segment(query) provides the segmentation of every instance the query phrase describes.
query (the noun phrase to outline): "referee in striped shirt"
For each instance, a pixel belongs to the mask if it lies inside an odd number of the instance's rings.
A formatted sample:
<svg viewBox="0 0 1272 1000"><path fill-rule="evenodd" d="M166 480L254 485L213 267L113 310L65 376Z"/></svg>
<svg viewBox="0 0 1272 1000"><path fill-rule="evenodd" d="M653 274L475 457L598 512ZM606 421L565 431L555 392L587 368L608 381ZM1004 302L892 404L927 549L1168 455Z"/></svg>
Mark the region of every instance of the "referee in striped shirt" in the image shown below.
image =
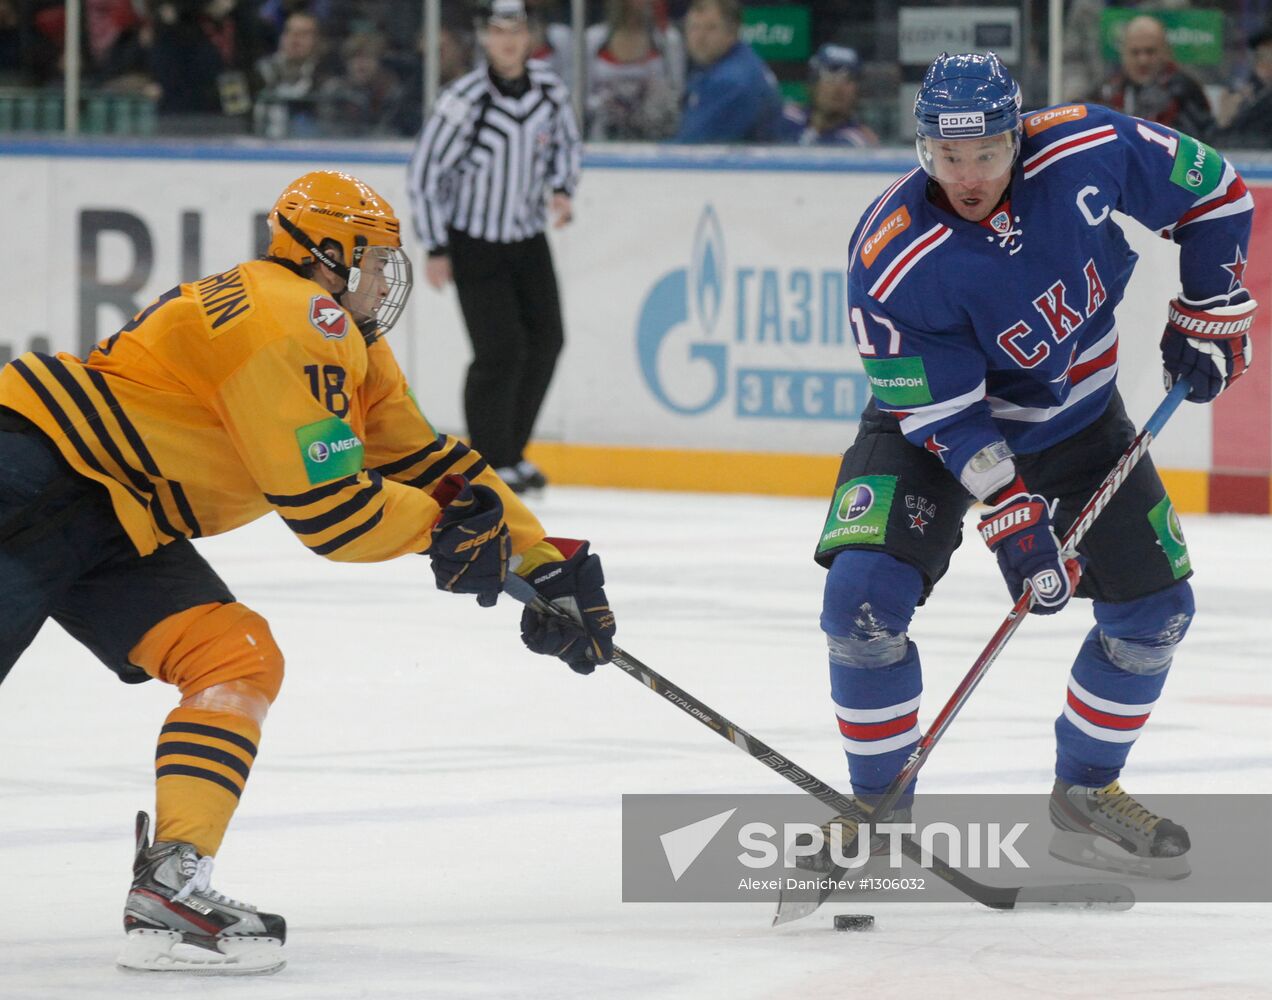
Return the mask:
<svg viewBox="0 0 1272 1000"><path fill-rule="evenodd" d="M530 38L523 0L490 0L478 29L488 63L457 79L439 95L412 157L408 184L417 232L428 251L426 279L438 291L454 280L474 354L465 385L464 406L471 443L516 492L542 487L547 481L523 454L551 380L563 342L561 307L550 251L545 235L547 191L556 228L572 219L572 196L580 172L581 142L565 84L542 63L528 61Z"/></svg>

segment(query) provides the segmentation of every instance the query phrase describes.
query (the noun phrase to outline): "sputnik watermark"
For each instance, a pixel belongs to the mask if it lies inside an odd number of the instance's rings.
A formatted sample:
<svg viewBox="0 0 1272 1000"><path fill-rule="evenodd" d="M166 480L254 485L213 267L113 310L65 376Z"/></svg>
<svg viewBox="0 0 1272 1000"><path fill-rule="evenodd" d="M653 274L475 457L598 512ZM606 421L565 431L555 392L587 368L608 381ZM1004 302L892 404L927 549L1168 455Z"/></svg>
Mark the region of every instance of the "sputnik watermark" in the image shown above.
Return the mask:
<svg viewBox="0 0 1272 1000"><path fill-rule="evenodd" d="M1014 868L1027 869L1031 866L1015 847L1015 841L1029 829L1028 822L1016 822L1003 834L1003 824L974 822L958 825L947 822L926 823L921 830L913 822L862 823L854 839L842 823L830 823L829 845L823 827L811 823L785 822L780 832L781 851L777 845L780 830L766 822L749 822L738 829L738 843L743 849L736 859L748 868L757 869L771 868L781 859L783 867L798 867L798 858L813 858L828 846L830 860L838 867L852 871L883 858L881 842L886 840L888 866L895 869L902 866L902 837L918 834L922 867L931 868L934 853L938 853L951 865L966 868L1001 868L1005 862ZM851 854L845 853L845 840L852 845Z"/></svg>
<svg viewBox="0 0 1272 1000"><path fill-rule="evenodd" d="M848 818L839 825L828 819L828 806L805 795L625 795L623 799L623 899L632 902L753 902L771 900L775 890L815 899L824 891L910 902L948 902L967 899L954 872L1001 892L1018 887L1084 886L1115 873L1139 874L1139 858L1094 835L1081 855L1063 856L1053 850L1058 832L1050 815L1050 795L920 795L909 812L863 816L860 829ZM1187 855L1192 872L1186 879L1152 875L1136 881L1136 897L1167 902L1264 902L1272 900L1272 869L1267 866L1266 840L1251 832L1272 828L1272 795L1154 795L1153 809L1189 830L1192 848Z"/></svg>

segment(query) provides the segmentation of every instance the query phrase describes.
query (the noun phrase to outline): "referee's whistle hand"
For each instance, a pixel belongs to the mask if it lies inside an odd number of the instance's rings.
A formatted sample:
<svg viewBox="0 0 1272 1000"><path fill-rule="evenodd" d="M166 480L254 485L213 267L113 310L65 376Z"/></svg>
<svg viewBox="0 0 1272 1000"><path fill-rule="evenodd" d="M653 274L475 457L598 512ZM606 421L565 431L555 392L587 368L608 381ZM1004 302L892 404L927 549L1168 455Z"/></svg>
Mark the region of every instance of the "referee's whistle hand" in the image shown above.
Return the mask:
<svg viewBox="0 0 1272 1000"><path fill-rule="evenodd" d="M557 193L552 196L551 209L554 220L554 228L561 228L572 221L572 200L568 195Z"/></svg>
<svg viewBox="0 0 1272 1000"><path fill-rule="evenodd" d="M426 279L429 285L436 290L443 291L452 279L451 263L448 256L433 256L426 259L425 273Z"/></svg>

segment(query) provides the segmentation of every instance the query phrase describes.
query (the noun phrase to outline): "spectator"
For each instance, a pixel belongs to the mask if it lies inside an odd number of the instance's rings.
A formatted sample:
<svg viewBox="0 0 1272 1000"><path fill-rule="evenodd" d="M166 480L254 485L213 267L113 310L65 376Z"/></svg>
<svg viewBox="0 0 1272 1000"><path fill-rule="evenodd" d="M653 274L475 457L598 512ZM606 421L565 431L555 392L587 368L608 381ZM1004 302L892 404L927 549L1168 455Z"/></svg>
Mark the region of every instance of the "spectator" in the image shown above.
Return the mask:
<svg viewBox="0 0 1272 1000"><path fill-rule="evenodd" d="M571 26L549 20L550 8L554 6L553 0L527 0L526 5L530 35L530 59L544 62L565 84L567 88L573 88L573 34Z"/></svg>
<svg viewBox="0 0 1272 1000"><path fill-rule="evenodd" d="M224 115L229 119L245 119L252 106L247 72L255 60L259 46L258 21L234 0L163 0L155 6L154 40L150 55L151 71L161 93L160 114Z"/></svg>
<svg viewBox="0 0 1272 1000"><path fill-rule="evenodd" d="M146 30L145 5L141 0L81 0L80 42L82 78L89 84L119 91L143 90L148 81L148 57L144 35ZM0 52L0 76L8 77L10 71L24 71L10 78L15 82L49 83L62 79L66 25L66 8L63 0L3 0L0 4L0 33L9 25L10 56Z"/></svg>
<svg viewBox="0 0 1272 1000"><path fill-rule="evenodd" d="M587 136L594 140L647 140L668 138L674 133L684 86L685 60L683 39L675 27L668 24L661 0L608 0L607 21L586 29L587 64Z"/></svg>
<svg viewBox="0 0 1272 1000"><path fill-rule="evenodd" d="M686 44L693 66L688 76L687 89L680 126L674 141L687 143L718 142L770 141L775 137L781 104L775 77L763 62L740 37L741 12L738 0L692 0L686 19Z"/></svg>
<svg viewBox="0 0 1272 1000"><path fill-rule="evenodd" d="M85 0L83 11L84 49L84 76L90 82L117 91L143 90L148 82L147 59L143 36L146 24L138 5L131 0Z"/></svg>
<svg viewBox="0 0 1272 1000"><path fill-rule="evenodd" d="M392 133L392 117L396 112L402 96L401 86L395 75L383 65L384 39L377 32L362 32L350 37L343 47L344 72L342 76L327 80L320 91L318 103L321 133L327 136L349 137L384 136Z"/></svg>
<svg viewBox="0 0 1272 1000"><path fill-rule="evenodd" d="M1199 83L1174 64L1165 29L1161 22L1151 16L1139 16L1127 23L1121 43L1121 67L1101 87L1097 101L1119 111L1163 124L1200 139L1208 139L1215 125L1208 101Z"/></svg>
<svg viewBox="0 0 1272 1000"><path fill-rule="evenodd" d="M1216 136L1216 142L1229 147L1252 149L1272 149L1272 21L1248 39L1253 61L1249 79L1234 92L1236 107L1226 125Z"/></svg>
<svg viewBox="0 0 1272 1000"><path fill-rule="evenodd" d="M15 0L0 0L0 86L16 85L25 82L21 71L23 53L21 23Z"/></svg>
<svg viewBox="0 0 1272 1000"><path fill-rule="evenodd" d="M422 112L424 84L425 54L424 35L420 32L414 52L390 53L384 57L384 64L403 81L402 96L392 120L394 132L413 136L420 131L423 120ZM438 38L439 76L439 91L473 68L472 36L470 32L457 25L442 23Z"/></svg>
<svg viewBox="0 0 1272 1000"><path fill-rule="evenodd" d="M781 141L803 145L874 146L879 144L879 138L872 129L860 122L857 116L860 74L860 59L854 48L826 43L810 59L810 106L806 108L792 102L785 106L779 125Z"/></svg>
<svg viewBox="0 0 1272 1000"><path fill-rule="evenodd" d="M330 0L265 0L259 4L258 16L267 28L272 45L276 46L289 17L297 12L313 14L321 22L329 18L333 4Z"/></svg>
<svg viewBox="0 0 1272 1000"><path fill-rule="evenodd" d="M322 82L322 55L319 20L313 15L305 12L294 12L287 18L275 53L258 61L256 69L262 88L255 105L254 124L256 133L276 138L291 135L312 135L316 130L316 97Z"/></svg>

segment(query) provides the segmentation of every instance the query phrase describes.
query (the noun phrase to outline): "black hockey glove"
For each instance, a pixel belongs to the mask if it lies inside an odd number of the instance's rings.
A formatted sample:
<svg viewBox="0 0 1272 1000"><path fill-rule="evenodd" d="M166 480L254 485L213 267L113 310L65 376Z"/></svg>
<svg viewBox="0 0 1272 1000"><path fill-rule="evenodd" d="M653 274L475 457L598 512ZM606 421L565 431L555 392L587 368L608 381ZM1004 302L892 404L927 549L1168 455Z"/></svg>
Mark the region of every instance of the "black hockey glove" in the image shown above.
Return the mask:
<svg viewBox="0 0 1272 1000"><path fill-rule="evenodd" d="M522 613L521 630L523 642L532 652L559 657L579 674L591 674L597 664L609 662L613 654L613 637L616 631L615 620L603 589L604 579L599 555L589 553L587 540L545 538L566 557L563 561L545 562L524 576L541 597L568 612L571 621L527 607Z"/></svg>
<svg viewBox="0 0 1272 1000"><path fill-rule="evenodd" d="M1167 324L1160 345L1163 358L1167 390L1182 379L1190 384L1187 400L1202 403L1212 401L1246 371L1252 361L1252 348L1249 332L1252 327L1257 304L1253 298L1241 304L1204 310L1191 306L1177 298L1170 301Z"/></svg>
<svg viewBox="0 0 1272 1000"><path fill-rule="evenodd" d="M1027 579L1036 598L1030 612L1045 615L1059 612L1072 596L1081 572L1080 562L1077 558L1063 559L1051 519L1052 508L1042 496L1030 493L1018 474L1013 482L986 500L991 509L982 516L979 530L986 543L995 554L1013 601L1019 600Z"/></svg>
<svg viewBox="0 0 1272 1000"><path fill-rule="evenodd" d="M509 531L503 520L503 505L498 493L492 488L479 484L471 484L461 476L447 475L432 495L444 509L432 529L432 540L428 552L438 588L455 593L476 594L480 605L486 608L495 605L506 576L511 547Z"/></svg>

